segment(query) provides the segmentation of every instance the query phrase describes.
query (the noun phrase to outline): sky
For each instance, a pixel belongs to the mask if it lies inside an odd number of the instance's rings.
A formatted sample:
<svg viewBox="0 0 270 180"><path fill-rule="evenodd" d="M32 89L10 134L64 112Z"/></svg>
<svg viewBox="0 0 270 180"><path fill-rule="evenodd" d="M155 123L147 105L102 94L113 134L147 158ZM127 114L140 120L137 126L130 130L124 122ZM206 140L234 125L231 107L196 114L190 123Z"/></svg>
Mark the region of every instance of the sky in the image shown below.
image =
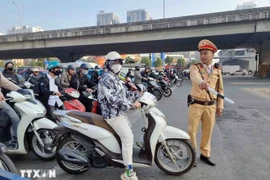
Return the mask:
<svg viewBox="0 0 270 180"><path fill-rule="evenodd" d="M159 19L163 17L163 0L0 0L0 32L5 34L10 27L19 26L19 7L14 5L13 2L21 6L24 6L21 11L21 24L31 26L40 26L45 30L49 30L71 28L91 26L96 26L96 16L98 11L102 10L106 12L113 12L119 15L122 23L126 23L127 10L144 9L148 10L152 19ZM235 10L237 5L248 1L246 0L165 0L166 14L166 18L190 15L210 13L224 11ZM270 6L270 0L252 0L259 7Z"/></svg>

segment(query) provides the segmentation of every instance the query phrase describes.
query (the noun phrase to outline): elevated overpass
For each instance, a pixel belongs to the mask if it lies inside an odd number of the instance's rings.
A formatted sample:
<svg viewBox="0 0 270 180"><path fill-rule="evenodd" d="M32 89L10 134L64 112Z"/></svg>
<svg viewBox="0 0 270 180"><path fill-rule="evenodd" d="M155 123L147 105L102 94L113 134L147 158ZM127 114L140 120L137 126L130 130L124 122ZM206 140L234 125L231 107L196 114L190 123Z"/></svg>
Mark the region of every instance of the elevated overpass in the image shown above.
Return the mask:
<svg viewBox="0 0 270 180"><path fill-rule="evenodd" d="M256 49L260 56L260 64L270 63L270 51L268 47L270 47L270 7L259 8L231 11L207 14L181 17L163 19L140 22L103 26L98 26L58 30L23 34L0 36L0 59L21 58L57 57L63 61L74 61L85 55L103 55L114 49L122 54L135 53L186 51L197 50L197 44L201 39L206 38L214 42L219 49L252 48Z"/></svg>

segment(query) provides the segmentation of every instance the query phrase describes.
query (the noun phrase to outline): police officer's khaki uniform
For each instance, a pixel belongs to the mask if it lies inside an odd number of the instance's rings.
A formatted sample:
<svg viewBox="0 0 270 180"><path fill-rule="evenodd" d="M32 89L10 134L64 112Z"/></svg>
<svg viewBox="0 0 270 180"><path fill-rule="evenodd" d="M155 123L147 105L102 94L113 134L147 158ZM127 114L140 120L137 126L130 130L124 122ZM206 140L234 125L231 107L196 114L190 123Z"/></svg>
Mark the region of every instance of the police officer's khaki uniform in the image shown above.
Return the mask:
<svg viewBox="0 0 270 180"><path fill-rule="evenodd" d="M224 105L223 104L223 99L218 98L218 102L213 105L203 105L195 103L189 106L189 112L188 116L189 120L188 125L188 131L191 138L191 142L196 150L197 146L196 141L196 136L200 122L202 122L202 135L200 148L202 156L210 157L211 147L211 138L212 132L215 122L216 108L223 109ZM192 97L194 99L201 102L207 102L211 101L211 100L206 90L201 90L199 85L203 80L209 84L212 89L214 89L221 94L223 94L223 82L222 77L221 70L216 68L212 65L208 66L198 63L191 66L190 69L190 76L192 83L192 88L190 94ZM214 52L217 50L214 44L208 40L204 40L199 43L199 49L207 49L212 50L214 47ZM217 99L216 95L210 93L213 101ZM212 68L208 71L207 68Z"/></svg>

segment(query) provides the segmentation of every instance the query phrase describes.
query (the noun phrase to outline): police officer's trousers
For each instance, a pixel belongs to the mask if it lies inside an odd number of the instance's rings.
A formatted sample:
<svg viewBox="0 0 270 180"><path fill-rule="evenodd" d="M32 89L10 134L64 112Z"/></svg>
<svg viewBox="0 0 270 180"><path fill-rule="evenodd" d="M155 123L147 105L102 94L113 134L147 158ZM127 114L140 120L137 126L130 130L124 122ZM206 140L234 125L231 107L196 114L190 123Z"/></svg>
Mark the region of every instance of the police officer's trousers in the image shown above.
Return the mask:
<svg viewBox="0 0 270 180"><path fill-rule="evenodd" d="M208 157L210 157L211 147L211 137L213 129L215 123L216 105L208 106L201 105L197 104L193 104L189 106L189 110L188 119L189 119L188 126L188 132L190 137L191 142L196 150L197 149L196 136L200 122L201 120L202 126L202 133L200 149L202 155Z"/></svg>

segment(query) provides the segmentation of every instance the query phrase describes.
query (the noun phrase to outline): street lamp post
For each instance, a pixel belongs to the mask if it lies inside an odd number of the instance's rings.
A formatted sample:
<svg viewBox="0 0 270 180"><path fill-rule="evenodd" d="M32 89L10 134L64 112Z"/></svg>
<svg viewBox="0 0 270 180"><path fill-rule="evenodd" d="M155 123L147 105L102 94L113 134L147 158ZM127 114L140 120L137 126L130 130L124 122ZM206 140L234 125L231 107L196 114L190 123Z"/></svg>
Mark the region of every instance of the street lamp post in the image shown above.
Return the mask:
<svg viewBox="0 0 270 180"><path fill-rule="evenodd" d="M24 7L25 6L18 5L17 3L13 2L14 5L18 7L19 11L19 23L20 33L22 28L21 23L21 12Z"/></svg>
<svg viewBox="0 0 270 180"><path fill-rule="evenodd" d="M163 0L163 20L165 17L165 0Z"/></svg>

